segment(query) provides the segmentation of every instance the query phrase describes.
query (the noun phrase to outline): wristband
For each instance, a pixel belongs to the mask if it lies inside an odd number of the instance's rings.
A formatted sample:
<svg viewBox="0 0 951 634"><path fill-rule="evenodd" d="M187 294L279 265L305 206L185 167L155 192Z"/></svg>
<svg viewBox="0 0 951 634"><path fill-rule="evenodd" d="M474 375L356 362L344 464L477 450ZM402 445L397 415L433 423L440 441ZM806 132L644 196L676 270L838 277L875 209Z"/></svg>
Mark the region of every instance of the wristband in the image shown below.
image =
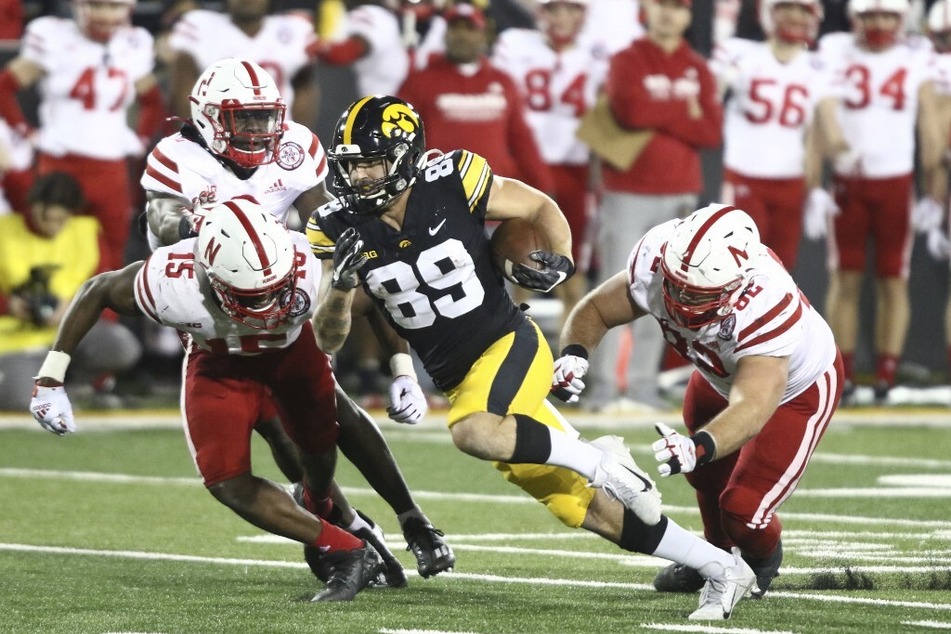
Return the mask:
<svg viewBox="0 0 951 634"><path fill-rule="evenodd" d="M394 378L398 376L408 376L418 381L411 355L404 353L395 353L390 359L390 365L391 373Z"/></svg>
<svg viewBox="0 0 951 634"><path fill-rule="evenodd" d="M47 355L35 379L46 378L50 378L55 380L62 384L64 383L66 372L71 359L69 354L59 351L50 351Z"/></svg>
<svg viewBox="0 0 951 634"><path fill-rule="evenodd" d="M701 466L714 460L716 456L716 440L706 431L700 431L691 437L696 446L696 450L697 466Z"/></svg>
<svg viewBox="0 0 951 634"><path fill-rule="evenodd" d="M560 357L568 355L579 357L586 360L588 359L588 350L583 346L579 344L570 344L562 349Z"/></svg>

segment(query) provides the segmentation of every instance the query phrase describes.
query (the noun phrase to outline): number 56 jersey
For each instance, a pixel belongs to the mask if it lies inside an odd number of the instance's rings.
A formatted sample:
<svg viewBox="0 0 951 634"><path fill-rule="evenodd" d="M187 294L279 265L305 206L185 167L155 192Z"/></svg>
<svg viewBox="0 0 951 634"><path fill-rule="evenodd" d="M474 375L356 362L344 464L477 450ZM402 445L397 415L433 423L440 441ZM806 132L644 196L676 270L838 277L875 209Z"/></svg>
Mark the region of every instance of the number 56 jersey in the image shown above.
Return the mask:
<svg viewBox="0 0 951 634"><path fill-rule="evenodd" d="M672 235L678 219L654 227L637 243L628 261L628 293L638 307L653 316L659 323L669 344L694 365L721 396L727 399L741 358L749 356L789 357L789 372L786 389L781 402L786 403L807 389L827 371L836 358L837 348L830 328L801 292L792 278L769 249L761 245L758 251L748 253L756 273L737 302L732 313L722 320L696 330L681 327L666 310L662 293L661 248Z"/></svg>
<svg viewBox="0 0 951 634"><path fill-rule="evenodd" d="M411 189L401 230L397 231L373 215L360 214L344 207L343 201L333 201L315 211L306 229L314 253L321 258L332 258L336 241L348 227L355 226L362 239L369 262L359 271L366 290L390 323L418 354L436 386L445 392L460 382L478 358L498 339L510 332L525 319L506 292L503 281L492 263L484 225L487 201L494 176L485 159L468 151L458 150L427 163Z"/></svg>
<svg viewBox="0 0 951 634"><path fill-rule="evenodd" d="M137 273L134 284L135 300L141 311L154 322L177 329L187 348L190 343L213 354L249 355L290 346L299 336L303 326L311 317L316 309L321 270L320 263L309 251L306 239L302 234L291 232L297 263L297 286L293 293L281 298L281 302L293 302L287 321L271 329L256 329L232 319L219 306L206 275L196 267L194 252L197 244L197 238L188 239L156 250Z"/></svg>

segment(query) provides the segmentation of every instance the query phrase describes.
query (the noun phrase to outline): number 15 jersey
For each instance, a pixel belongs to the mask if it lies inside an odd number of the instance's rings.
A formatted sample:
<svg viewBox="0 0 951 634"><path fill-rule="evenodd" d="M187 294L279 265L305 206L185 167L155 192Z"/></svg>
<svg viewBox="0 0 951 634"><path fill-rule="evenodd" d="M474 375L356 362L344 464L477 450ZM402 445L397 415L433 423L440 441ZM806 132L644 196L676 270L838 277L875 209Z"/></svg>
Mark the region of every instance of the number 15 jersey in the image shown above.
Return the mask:
<svg viewBox="0 0 951 634"><path fill-rule="evenodd" d="M350 226L357 228L369 260L359 274L370 296L396 330L418 354L437 387L445 391L460 383L477 359L498 339L510 332L525 319L507 293L502 279L491 261L489 244L484 225L487 202L493 175L488 163L481 157L462 149L429 161L410 191L401 231L397 231L373 215L358 214L345 207L344 201L333 201L315 211L306 229L313 253L323 259L333 258L335 240Z"/></svg>

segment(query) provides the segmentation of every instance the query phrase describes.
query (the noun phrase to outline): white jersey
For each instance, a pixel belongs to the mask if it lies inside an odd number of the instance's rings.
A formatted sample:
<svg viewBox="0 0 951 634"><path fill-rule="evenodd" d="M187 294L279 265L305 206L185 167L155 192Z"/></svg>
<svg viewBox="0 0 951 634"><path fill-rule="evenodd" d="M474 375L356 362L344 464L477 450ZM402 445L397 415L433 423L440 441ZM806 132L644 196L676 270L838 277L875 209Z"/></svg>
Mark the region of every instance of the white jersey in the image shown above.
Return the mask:
<svg viewBox="0 0 951 634"><path fill-rule="evenodd" d="M805 50L786 63L778 61L767 43L730 37L716 48L709 67L730 94L724 113L724 166L745 176L756 178L801 178L804 174L806 130L813 120L816 106L820 100L835 95L831 74L817 55Z"/></svg>
<svg viewBox="0 0 951 634"><path fill-rule="evenodd" d="M381 94L386 95L395 95L407 76L409 69L409 55L403 44L399 21L395 14L382 6L372 5L361 5L348 12L342 25L342 31L335 35L334 39L346 39L354 35L363 38L369 45L368 54L353 64L359 95Z"/></svg>
<svg viewBox="0 0 951 634"><path fill-rule="evenodd" d="M910 38L880 53L869 52L857 47L853 35L846 33L832 33L821 38L819 53L834 73L842 95L839 114L844 136L852 150L857 150L860 156L858 167L860 176L871 178L895 177L911 173L914 165L915 135L919 90L924 83L933 80L934 69L930 47L923 38Z"/></svg>
<svg viewBox="0 0 951 634"><path fill-rule="evenodd" d="M138 27L122 27L105 43L96 42L84 36L75 21L53 17L42 17L29 22L23 40L22 57L42 67L45 73L39 84L41 102L39 108L40 129L36 144L38 149L53 156L73 154L100 160L117 160L143 151L142 143L127 124L127 110L136 98L135 83L151 73L154 65L153 38L145 29Z"/></svg>
<svg viewBox="0 0 951 634"><path fill-rule="evenodd" d="M169 45L172 49L192 55L200 72L222 58L237 57L253 60L266 70L274 79L281 95L290 111L294 98L292 79L312 61L306 49L317 40L313 25L300 15L268 15L263 18L260 31L252 37L237 27L228 15L200 9L187 12L176 24L169 39Z"/></svg>
<svg viewBox="0 0 951 634"><path fill-rule="evenodd" d="M951 97L951 53L935 54L933 59L934 77L934 86L936 94L940 97L946 98Z"/></svg>
<svg viewBox="0 0 951 634"><path fill-rule="evenodd" d="M298 196L323 182L328 172L325 153L316 135L303 125L288 121L275 162L258 167L248 179L242 180L218 160L215 155L200 145L177 134L165 138L151 151L140 182L145 190L184 198L190 201L195 208L243 195L251 196L282 222L287 222L289 212ZM150 229L148 236L150 246L154 249L161 243Z"/></svg>
<svg viewBox="0 0 951 634"><path fill-rule="evenodd" d="M836 346L830 328L801 292L789 274L767 249L752 255L757 273L731 315L720 321L695 331L679 326L665 309L662 293L663 274L660 270L661 247L672 235L678 220L673 220L651 229L636 245L628 261L629 294L637 306L657 319L668 342L695 365L704 377L722 397L728 398L740 359L748 356L789 357L789 376L782 402L788 402L806 390L830 368L836 358Z"/></svg>
<svg viewBox="0 0 951 634"><path fill-rule="evenodd" d="M156 250L137 273L134 283L134 294L137 305L148 318L160 325L169 326L179 331L185 344L194 343L199 348L215 354L249 355L290 346L300 334L304 323L309 321L316 309L321 273L320 263L310 251L309 243L303 234L291 232L298 264L298 277L293 299L294 304L285 323L271 329L255 329L226 315L213 299L214 293L204 274L196 270L194 250L197 244L197 237Z"/></svg>
<svg viewBox="0 0 951 634"><path fill-rule="evenodd" d="M536 30L520 29L509 29L502 32L495 46L492 62L496 67L511 76L519 87L525 99L527 118L544 161L549 164L588 164L589 148L575 136L581 117L594 104L598 91L605 79L608 67L608 55L605 47L582 40L575 46L559 53L551 49L544 34Z"/></svg>

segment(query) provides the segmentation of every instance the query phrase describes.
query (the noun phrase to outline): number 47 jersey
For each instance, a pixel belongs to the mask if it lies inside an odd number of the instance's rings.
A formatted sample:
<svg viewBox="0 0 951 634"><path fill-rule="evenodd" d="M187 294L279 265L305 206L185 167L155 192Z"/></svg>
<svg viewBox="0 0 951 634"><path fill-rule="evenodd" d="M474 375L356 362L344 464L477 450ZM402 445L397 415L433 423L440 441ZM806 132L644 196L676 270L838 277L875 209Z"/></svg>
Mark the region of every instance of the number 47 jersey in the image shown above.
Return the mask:
<svg viewBox="0 0 951 634"><path fill-rule="evenodd" d="M789 357L789 375L782 403L788 402L813 385L834 362L837 352L831 329L813 307L777 258L764 246L748 255L756 271L747 289L737 302L732 313L722 320L696 330L685 328L676 323L665 307L662 292L663 275L660 268L661 248L671 236L678 219L654 227L637 243L628 261L628 292L637 306L654 317L660 324L667 342L694 365L721 396L728 397L740 359L748 356Z"/></svg>
<svg viewBox="0 0 951 634"><path fill-rule="evenodd" d="M310 319L316 309L321 270L319 262L309 251L306 239L301 233L291 233L295 249L298 271L297 287L293 293L281 298L281 302L293 302L287 321L271 329L256 329L232 319L219 307L205 274L196 269L194 252L198 238L189 239L156 250L137 273L134 284L135 300L141 311L154 322L177 329L186 346L191 344L214 354L230 354L247 355L290 346L300 334L304 323Z"/></svg>

